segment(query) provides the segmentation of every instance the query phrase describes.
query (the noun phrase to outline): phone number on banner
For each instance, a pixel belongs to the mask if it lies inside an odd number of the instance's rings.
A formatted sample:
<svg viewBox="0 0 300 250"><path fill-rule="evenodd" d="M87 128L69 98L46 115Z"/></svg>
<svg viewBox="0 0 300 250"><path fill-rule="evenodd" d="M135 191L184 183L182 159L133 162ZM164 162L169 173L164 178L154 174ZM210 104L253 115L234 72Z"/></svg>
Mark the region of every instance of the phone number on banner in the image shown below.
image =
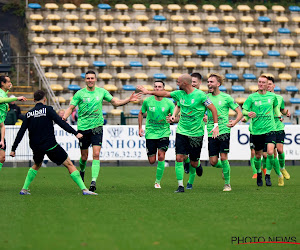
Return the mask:
<svg viewBox="0 0 300 250"><path fill-rule="evenodd" d="M105 151L101 151L100 154L100 158L105 159L141 159L142 157L142 153L138 151Z"/></svg>

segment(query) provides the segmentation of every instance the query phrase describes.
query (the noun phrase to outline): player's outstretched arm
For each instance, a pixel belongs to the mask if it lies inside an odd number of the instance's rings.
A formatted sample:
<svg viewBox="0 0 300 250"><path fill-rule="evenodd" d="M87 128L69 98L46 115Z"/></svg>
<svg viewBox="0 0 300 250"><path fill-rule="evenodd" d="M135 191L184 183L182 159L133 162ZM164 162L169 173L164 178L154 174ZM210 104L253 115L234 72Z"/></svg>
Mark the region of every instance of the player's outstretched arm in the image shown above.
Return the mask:
<svg viewBox="0 0 300 250"><path fill-rule="evenodd" d="M287 116L288 117L292 116L291 115L288 109L282 109L280 110L282 114Z"/></svg>
<svg viewBox="0 0 300 250"><path fill-rule="evenodd" d="M23 122L19 131L18 132L12 147L11 151L14 152L15 152L18 146L18 145L22 139L27 129L28 126L27 117Z"/></svg>
<svg viewBox="0 0 300 250"><path fill-rule="evenodd" d="M147 94L152 95L154 95L158 97L166 97L170 98L171 96L170 92L166 91L149 91L145 89L142 85L138 85L137 88L138 89L145 95Z"/></svg>
<svg viewBox="0 0 300 250"><path fill-rule="evenodd" d="M64 116L61 118L66 121L69 116L70 116L73 111L75 107L74 105L70 105L66 111L65 112Z"/></svg>
<svg viewBox="0 0 300 250"><path fill-rule="evenodd" d="M208 133L212 133L212 137L215 138L219 136L218 118L218 115L217 110L213 104L211 103L210 105L206 106L212 113L214 124L214 128Z"/></svg>
<svg viewBox="0 0 300 250"><path fill-rule="evenodd" d="M234 120L230 120L228 124L227 123L227 127L234 127L243 117L243 115L239 107L238 106L235 110L235 111L237 114L237 118Z"/></svg>
<svg viewBox="0 0 300 250"><path fill-rule="evenodd" d="M19 96L21 97L1 97L0 99L0 103L9 103L15 101L27 101L27 99L23 96Z"/></svg>
<svg viewBox="0 0 300 250"><path fill-rule="evenodd" d="M110 102L114 107L122 106L127 104L127 103L136 101L140 100L142 93L137 93L133 92L130 97L127 98L122 100L119 100L115 98L112 98Z"/></svg>
<svg viewBox="0 0 300 250"><path fill-rule="evenodd" d="M139 131L139 135L140 137L144 136L144 131L142 127L143 115L142 111L140 109L140 111L138 115L138 119Z"/></svg>

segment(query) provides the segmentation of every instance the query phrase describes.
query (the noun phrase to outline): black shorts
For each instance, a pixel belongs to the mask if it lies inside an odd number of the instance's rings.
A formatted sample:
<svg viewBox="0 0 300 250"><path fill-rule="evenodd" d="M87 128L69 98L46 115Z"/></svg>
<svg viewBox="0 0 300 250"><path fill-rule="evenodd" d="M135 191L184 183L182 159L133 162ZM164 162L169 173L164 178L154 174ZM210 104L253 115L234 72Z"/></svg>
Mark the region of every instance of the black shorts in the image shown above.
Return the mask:
<svg viewBox="0 0 300 250"><path fill-rule="evenodd" d="M166 152L168 150L169 142L169 137L162 137L164 138L156 139L146 139L146 146L147 154L148 156L155 155L156 155L158 149Z"/></svg>
<svg viewBox="0 0 300 250"><path fill-rule="evenodd" d="M58 145L54 148L50 150L44 151L33 151L33 159L36 165L40 164L43 160L45 155L46 154L50 160L58 165L62 165L62 164L68 157L68 155L64 149L58 144L56 144Z"/></svg>
<svg viewBox="0 0 300 250"><path fill-rule="evenodd" d="M253 137L251 133L250 135L250 149L254 149L253 141Z"/></svg>
<svg viewBox="0 0 300 250"><path fill-rule="evenodd" d="M219 156L219 153L229 153L230 139L230 133L225 133L227 134L223 134L215 138L209 137L208 138L208 145L209 157L215 156Z"/></svg>
<svg viewBox="0 0 300 250"><path fill-rule="evenodd" d="M102 146L103 132L103 127L101 126L95 128L87 130L79 130L77 131L83 135L83 138L79 140L80 149L88 149L90 145L95 146Z"/></svg>
<svg viewBox="0 0 300 250"><path fill-rule="evenodd" d="M277 143L284 144L285 135L285 131L283 130L279 130L281 131L276 131L276 145Z"/></svg>
<svg viewBox="0 0 300 250"><path fill-rule="evenodd" d="M199 161L201 152L203 140L203 136L196 137L192 137L183 135L176 133L175 148L176 154L189 155L191 161Z"/></svg>
<svg viewBox="0 0 300 250"><path fill-rule="evenodd" d="M275 145L276 143L276 132L274 131L268 133L260 135L252 135L253 139L253 143L255 151L259 151L264 149L264 148L266 149L267 144L272 143Z"/></svg>
<svg viewBox="0 0 300 250"><path fill-rule="evenodd" d="M6 140L4 138L4 147L2 148L0 148L0 150L4 150L5 152L6 148ZM1 133L0 135L1 137Z"/></svg>

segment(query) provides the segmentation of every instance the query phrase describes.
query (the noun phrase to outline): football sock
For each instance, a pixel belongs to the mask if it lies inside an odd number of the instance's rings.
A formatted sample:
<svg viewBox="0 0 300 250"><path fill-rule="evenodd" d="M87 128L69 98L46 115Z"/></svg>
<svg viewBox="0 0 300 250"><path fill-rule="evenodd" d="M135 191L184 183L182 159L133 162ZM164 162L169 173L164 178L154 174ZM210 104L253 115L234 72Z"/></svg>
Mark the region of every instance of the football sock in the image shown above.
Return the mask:
<svg viewBox="0 0 300 250"><path fill-rule="evenodd" d="M214 167L218 168L222 168L223 167L221 162L219 159L216 165L211 165Z"/></svg>
<svg viewBox="0 0 300 250"><path fill-rule="evenodd" d="M188 182L189 184L193 184L196 174L196 168L195 168L190 165L190 166L189 170L190 168L190 173ZM197 166L198 168L200 165L200 159Z"/></svg>
<svg viewBox="0 0 300 250"><path fill-rule="evenodd" d="M263 157L262 162L262 168L265 169L266 169L266 159L267 158Z"/></svg>
<svg viewBox="0 0 300 250"><path fill-rule="evenodd" d="M250 162L253 173L253 174L257 174L257 172L254 162L254 157L251 157Z"/></svg>
<svg viewBox="0 0 300 250"><path fill-rule="evenodd" d="M3 163L0 162L0 171L2 169Z"/></svg>
<svg viewBox="0 0 300 250"><path fill-rule="evenodd" d="M22 189L26 189L27 190L30 184L33 180L37 174L37 170L35 170L32 168L31 167L28 171L24 184Z"/></svg>
<svg viewBox="0 0 300 250"><path fill-rule="evenodd" d="M254 164L257 171L257 173L261 173L261 158L257 159L258 158L254 157Z"/></svg>
<svg viewBox="0 0 300 250"><path fill-rule="evenodd" d="M230 184L230 165L228 161L229 160L224 160L226 161L221 161L222 166L223 168L223 172L225 180L225 184Z"/></svg>
<svg viewBox="0 0 300 250"><path fill-rule="evenodd" d="M267 169L266 174L270 175L271 173L272 167L273 169L274 159L274 155L267 155L266 163L266 167Z"/></svg>
<svg viewBox="0 0 300 250"><path fill-rule="evenodd" d="M280 164L280 168L283 169L285 168L285 153L283 152L282 154L278 154L279 164Z"/></svg>
<svg viewBox="0 0 300 250"><path fill-rule="evenodd" d="M282 175L280 171L280 167L279 162L277 158L274 158L274 167L275 173L279 176L281 176Z"/></svg>
<svg viewBox="0 0 300 250"><path fill-rule="evenodd" d="M183 186L183 179L184 171L183 162L179 162L175 161L175 168L176 176L178 181L178 185Z"/></svg>
<svg viewBox="0 0 300 250"><path fill-rule="evenodd" d="M74 182L78 185L81 190L86 189L86 187L82 180L82 179L78 170L75 170L75 171L70 174L70 175Z"/></svg>
<svg viewBox="0 0 300 250"><path fill-rule="evenodd" d="M157 166L156 177L156 181L154 182L160 184L160 182L162 178L164 171L165 165L165 161L158 161Z"/></svg>
<svg viewBox="0 0 300 250"><path fill-rule="evenodd" d="M87 161L82 161L82 160L81 156L79 162L80 170L81 172L85 172L86 165Z"/></svg>
<svg viewBox="0 0 300 250"><path fill-rule="evenodd" d="M92 163L92 181L95 181L96 183L99 174L100 168L100 160L93 160Z"/></svg>

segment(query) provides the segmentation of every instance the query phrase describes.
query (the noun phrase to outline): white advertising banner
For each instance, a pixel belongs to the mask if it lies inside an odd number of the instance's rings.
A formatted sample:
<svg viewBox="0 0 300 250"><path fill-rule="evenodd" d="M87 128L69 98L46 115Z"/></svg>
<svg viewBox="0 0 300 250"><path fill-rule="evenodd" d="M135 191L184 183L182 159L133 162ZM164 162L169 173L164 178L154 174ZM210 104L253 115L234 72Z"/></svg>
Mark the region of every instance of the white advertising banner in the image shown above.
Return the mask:
<svg viewBox="0 0 300 250"><path fill-rule="evenodd" d="M140 160L147 160L146 147L146 142L144 137L138 137L138 126L123 125L121 126L118 125L114 126L108 125L103 127L103 143L100 158L102 160L127 160L131 161ZM230 147L229 160L249 160L250 156L249 137L248 125L238 125L231 130ZM300 125L287 125L285 128L286 133L284 151L287 160L300 160ZM55 133L57 141L67 152L69 156L72 160L79 160L80 156L79 142L74 135L69 134L59 127L60 126L55 125ZM16 152L17 157L15 160L27 160L32 159L32 152L29 147L27 138L23 138ZM171 131L169 148L166 154L166 160L175 160L175 144L176 126L171 126ZM17 131L16 128L10 136L6 136L7 144L6 155L7 153L6 161L14 160L12 158L8 156ZM208 160L208 145L207 134L205 134L201 156L201 160ZM89 150L89 159L92 159L92 150ZM6 135L10 134L8 130ZM73 129L77 129L75 125ZM27 133L23 136L27 137Z"/></svg>

